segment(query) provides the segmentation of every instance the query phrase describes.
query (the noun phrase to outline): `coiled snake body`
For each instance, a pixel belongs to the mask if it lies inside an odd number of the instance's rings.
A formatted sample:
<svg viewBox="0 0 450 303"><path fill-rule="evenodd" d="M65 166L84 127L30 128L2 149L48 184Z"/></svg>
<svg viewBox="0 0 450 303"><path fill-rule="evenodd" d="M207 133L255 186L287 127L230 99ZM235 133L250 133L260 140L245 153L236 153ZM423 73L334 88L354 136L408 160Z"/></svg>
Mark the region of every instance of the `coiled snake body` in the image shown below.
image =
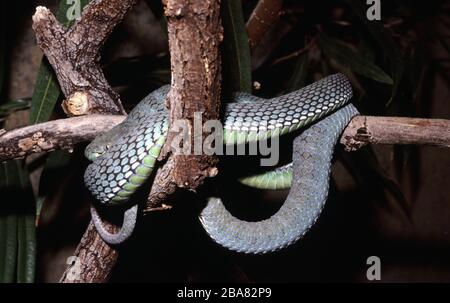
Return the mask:
<svg viewBox="0 0 450 303"><path fill-rule="evenodd" d="M344 106L352 97L352 90L348 80L342 73L330 76L292 93L271 99L261 99L251 95L242 93L236 94L232 103L227 103L224 115L224 140L226 144L234 144L247 143L282 135L313 124L295 138L293 152L293 163L262 175L245 178L241 182L254 187L272 189L287 188L292 184L288 197L278 212L268 219L258 222L246 222L233 217L225 208L219 198L211 197L199 217L202 225L214 241L227 248L243 253L264 253L280 249L296 241L303 236L316 220L320 213L327 198L330 168L333 151L340 133L349 121L358 112L351 104ZM86 149L85 155L94 162L88 166L85 175L85 184L98 201L107 205L123 204L145 181L150 175L168 132L168 115L163 103L170 87L164 86L150 94L134 108L123 122L107 132L97 137ZM132 232L138 206L134 206L125 212L124 223L120 232L116 234L110 234L104 228L94 206L91 208L94 222L101 237L110 244L117 244L124 241Z"/></svg>

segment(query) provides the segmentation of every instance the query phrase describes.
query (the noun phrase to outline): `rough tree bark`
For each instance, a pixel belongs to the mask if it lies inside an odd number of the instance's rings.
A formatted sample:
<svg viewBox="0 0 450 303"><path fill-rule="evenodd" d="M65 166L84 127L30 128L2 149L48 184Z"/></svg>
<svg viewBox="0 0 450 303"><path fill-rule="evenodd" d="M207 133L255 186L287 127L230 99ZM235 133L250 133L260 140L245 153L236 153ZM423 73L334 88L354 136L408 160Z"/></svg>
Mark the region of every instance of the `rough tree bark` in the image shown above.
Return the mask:
<svg viewBox="0 0 450 303"><path fill-rule="evenodd" d="M90 116L77 117L55 120L25 127L2 133L0 129L0 162L15 158L21 158L33 153L48 152L57 149L71 149L80 142L92 140L98 135L110 129L124 120L125 116L119 115L88 115Z"/></svg>
<svg viewBox="0 0 450 303"><path fill-rule="evenodd" d="M64 111L70 116L75 116L98 113L125 114L119 96L108 84L98 63L100 49L115 26L122 20L124 16L138 0L94 0L85 7L80 20L75 23L71 28L67 29L57 21L54 15L46 7L37 7L33 19L33 28L36 34L38 44L45 54L53 68L56 74L62 90L67 99L62 104Z"/></svg>
<svg viewBox="0 0 450 303"><path fill-rule="evenodd" d="M368 144L417 144L446 147L450 147L450 120L397 117L384 117L362 116L356 116L350 121L341 137L340 141L345 147L346 151L354 151Z"/></svg>
<svg viewBox="0 0 450 303"><path fill-rule="evenodd" d="M202 122L219 118L221 70L221 63L219 47L223 37L223 31L220 18L220 0L189 1L183 0L166 0L165 14L168 20L168 27L169 45L171 57L172 85L167 101L170 112L170 125L174 125L176 120L183 120L187 121L191 131L191 147L198 142L202 143L207 134L198 133L199 129L194 129L194 118L196 113L201 113ZM202 154L198 155L173 155L173 169L171 174L177 186L193 190L203 183L205 178L217 175L217 157ZM179 130L171 128L167 141L163 149L163 157L170 152L172 140Z"/></svg>

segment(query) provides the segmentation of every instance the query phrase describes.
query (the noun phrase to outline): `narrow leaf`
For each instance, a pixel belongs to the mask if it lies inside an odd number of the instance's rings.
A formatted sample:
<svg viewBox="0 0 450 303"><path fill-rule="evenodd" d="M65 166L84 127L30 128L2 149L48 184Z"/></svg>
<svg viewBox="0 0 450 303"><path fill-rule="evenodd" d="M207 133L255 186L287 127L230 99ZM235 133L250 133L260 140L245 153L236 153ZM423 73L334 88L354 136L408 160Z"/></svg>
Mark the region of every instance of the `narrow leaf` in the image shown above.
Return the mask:
<svg viewBox="0 0 450 303"><path fill-rule="evenodd" d="M36 84L31 103L30 118L30 124L35 124L49 120L50 117L54 109L54 107L60 95L60 89L57 83L56 77L53 73L49 64L45 59L39 68L38 73Z"/></svg>
<svg viewBox="0 0 450 303"><path fill-rule="evenodd" d="M18 250L17 273L17 282L22 283L30 283L34 282L35 274L36 252L36 237L35 214L35 202L29 179L29 175L23 161L15 161L19 179L19 183L21 194L20 204L21 208L20 214L18 220Z"/></svg>
<svg viewBox="0 0 450 303"><path fill-rule="evenodd" d="M6 227L5 234L6 232L6 238L5 243L1 246L4 246L5 254L4 265L4 269L0 277L0 283L9 283L13 282L16 274L17 254L17 230L18 216L15 214L10 214L5 217Z"/></svg>
<svg viewBox="0 0 450 303"><path fill-rule="evenodd" d="M242 4L240 0L225 0L222 4L222 17L224 28L224 40L223 44L224 52L223 60L224 74L224 80L231 91L239 91L251 93L252 89L251 76L251 60L247 34L242 9Z"/></svg>
<svg viewBox="0 0 450 303"><path fill-rule="evenodd" d="M379 47L383 50L383 54L388 58L391 66L391 74L393 81L393 86L390 100L388 101L386 105L390 104L396 95L404 72L404 64L402 55L398 46L395 42L391 35L386 32L381 21L372 20L368 20L366 15L367 7L364 1L356 0L347 0L350 6L373 38Z"/></svg>
<svg viewBox="0 0 450 303"><path fill-rule="evenodd" d="M308 54L307 52L302 54L301 54L297 61L293 74L290 80L289 79L288 90L290 92L299 89L305 86L306 76L307 76L309 65Z"/></svg>
<svg viewBox="0 0 450 303"><path fill-rule="evenodd" d="M30 99L20 99L16 100L8 101L5 103L0 105L0 117L2 116L6 116L15 111L26 109L30 107L31 101Z"/></svg>
<svg viewBox="0 0 450 303"><path fill-rule="evenodd" d="M0 17L0 97L2 94L2 90L4 83L4 78L6 70L5 62L6 62L5 58L6 54L6 34L7 36L6 27L6 19L7 5L8 1L2 1L0 5L1 14Z"/></svg>
<svg viewBox="0 0 450 303"><path fill-rule="evenodd" d="M33 282L35 269L36 245L34 217L35 211L34 209L35 205L31 188L28 178L28 173L25 167L23 160L14 160L0 164L0 196L2 197L1 214L2 217L6 215L6 237L5 243L0 249L5 250L4 259L2 280L10 282L14 281L23 282Z"/></svg>
<svg viewBox="0 0 450 303"><path fill-rule="evenodd" d="M392 85L393 81L391 77L387 74L380 68L365 58L360 54L354 51L347 46L341 42L335 39L331 38L326 35L322 33L318 39L318 44L322 51L329 57L337 61L344 66L359 74L367 77L379 82L388 84Z"/></svg>

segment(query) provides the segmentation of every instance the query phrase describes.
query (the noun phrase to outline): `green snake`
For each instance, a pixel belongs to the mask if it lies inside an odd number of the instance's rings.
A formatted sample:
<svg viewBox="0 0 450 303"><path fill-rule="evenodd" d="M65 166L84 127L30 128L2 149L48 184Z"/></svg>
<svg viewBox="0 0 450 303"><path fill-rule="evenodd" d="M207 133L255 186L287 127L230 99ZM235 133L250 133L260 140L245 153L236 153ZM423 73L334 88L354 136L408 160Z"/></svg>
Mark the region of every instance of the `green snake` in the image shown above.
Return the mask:
<svg viewBox="0 0 450 303"><path fill-rule="evenodd" d="M244 144L268 139L305 128L295 139L293 144L293 162L266 173L241 179L243 184L264 189L279 189L291 187L288 197L278 212L268 219L257 222L248 222L237 219L227 211L219 198L211 197L199 216L200 222L213 240L223 246L235 251L247 253L264 253L274 251L290 245L302 237L316 221L327 199L330 169L333 151L340 134L352 117L359 113L351 104L346 105L352 96L352 88L347 78L341 74L334 74L294 92L270 99L262 99L246 93L236 93L232 102L226 104L223 116L223 125L224 143L229 144ZM170 86L164 86L148 95L134 108L123 122L95 139L86 149L85 154L87 158L93 161L86 169L84 180L87 187L98 202L107 206L124 205L142 184L148 179L152 172L168 132L168 114L164 102ZM91 207L93 221L100 235L107 243L118 244L126 240L132 233L137 214L137 204L125 211L123 226L117 234L112 234L105 230L95 206Z"/></svg>

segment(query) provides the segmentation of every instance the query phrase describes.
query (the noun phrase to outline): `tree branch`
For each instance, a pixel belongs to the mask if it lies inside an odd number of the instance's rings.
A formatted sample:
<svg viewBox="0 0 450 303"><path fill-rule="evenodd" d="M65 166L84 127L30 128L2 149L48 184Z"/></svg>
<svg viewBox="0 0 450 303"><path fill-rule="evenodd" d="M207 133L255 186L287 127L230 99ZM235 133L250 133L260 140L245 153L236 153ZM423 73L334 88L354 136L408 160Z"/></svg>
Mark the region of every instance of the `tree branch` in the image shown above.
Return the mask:
<svg viewBox="0 0 450 303"><path fill-rule="evenodd" d="M116 115L90 115L86 116L55 120L9 131L0 130L0 162L16 158L20 158L35 153L49 151L56 149L71 149L77 144L84 141L89 141L123 121L126 116ZM354 151L368 144L408 144L450 147L450 120L440 119L430 119L399 117L388 117L356 116L350 122L343 132L340 141L345 147L347 151ZM160 183L159 188L167 188L159 191L157 187L151 189L151 205L156 206L164 201L157 197L163 192L170 193L174 191L162 183L166 180L173 178L168 171L164 170L155 179L155 183ZM169 160L164 166L170 168L175 164Z"/></svg>
<svg viewBox="0 0 450 303"><path fill-rule="evenodd" d="M130 8L135 4L138 0L93 0L83 11L81 18L69 29L64 28L47 8L40 6L36 8L36 12L33 16L33 26L37 39L38 44L47 57L55 72L63 92L67 99L63 101L62 107L69 116L75 116L98 113L125 114L118 94L109 86L98 62L100 57L98 52L115 26L119 23Z"/></svg>
<svg viewBox="0 0 450 303"><path fill-rule="evenodd" d="M265 34L278 19L280 15L283 4L283 0L260 0L257 4L255 8L250 16L246 26L249 39L249 43L250 51L253 52L261 41Z"/></svg>
<svg viewBox="0 0 450 303"><path fill-rule="evenodd" d="M71 149L80 142L93 140L97 135L110 129L124 120L125 116L115 115L91 115L87 116L77 117L56 120L29 126L5 132L0 137L0 162L15 158L21 158L33 153L46 152L58 149Z"/></svg>
<svg viewBox="0 0 450 303"><path fill-rule="evenodd" d="M74 253L74 258L72 258L72 263L68 265L60 280L61 283L83 283L87 282L92 283L99 283L107 281L118 257L118 251L112 248L101 239L96 230L94 225L91 220L87 229Z"/></svg>
<svg viewBox="0 0 450 303"><path fill-rule="evenodd" d="M162 158L170 153L172 140L180 130L173 128L174 122L182 120L187 121L191 130L195 130L194 125L194 120L196 113L201 113L202 123L219 118L221 73L221 61L219 48L223 35L220 17L220 0L189 1L183 0L166 0L165 14L168 20L168 31L172 76L171 90L168 96L168 106L170 111L169 122L171 126L166 143L162 151ZM170 174L177 187L181 187L194 190L203 182L205 178L214 176L217 172L216 168L217 158L213 156L191 154L193 155L170 155L173 159L173 167ZM199 134L191 132L191 145L199 139L203 142L208 133Z"/></svg>
<svg viewBox="0 0 450 303"><path fill-rule="evenodd" d="M415 144L437 146L450 147L450 120L436 119L407 118L403 117L384 117L362 116L356 116L351 121L342 134L340 142L344 145L347 151L354 151L368 144Z"/></svg>

